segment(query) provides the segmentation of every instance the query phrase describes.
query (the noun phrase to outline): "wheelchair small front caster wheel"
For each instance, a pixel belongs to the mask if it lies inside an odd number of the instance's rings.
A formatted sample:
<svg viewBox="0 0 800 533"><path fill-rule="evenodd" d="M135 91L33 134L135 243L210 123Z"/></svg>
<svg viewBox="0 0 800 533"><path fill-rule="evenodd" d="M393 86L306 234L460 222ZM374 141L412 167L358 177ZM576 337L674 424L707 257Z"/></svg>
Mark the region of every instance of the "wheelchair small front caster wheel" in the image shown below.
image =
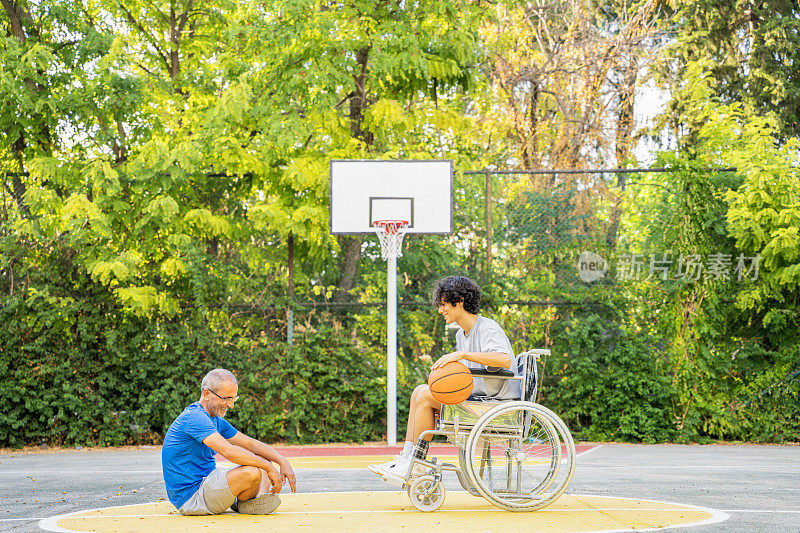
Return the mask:
<svg viewBox="0 0 800 533"><path fill-rule="evenodd" d="M417 509L423 512L431 512L436 510L441 507L445 497L445 490L443 484L432 476L428 475L424 475L416 478L411 484L407 490L408 494L413 506Z"/></svg>

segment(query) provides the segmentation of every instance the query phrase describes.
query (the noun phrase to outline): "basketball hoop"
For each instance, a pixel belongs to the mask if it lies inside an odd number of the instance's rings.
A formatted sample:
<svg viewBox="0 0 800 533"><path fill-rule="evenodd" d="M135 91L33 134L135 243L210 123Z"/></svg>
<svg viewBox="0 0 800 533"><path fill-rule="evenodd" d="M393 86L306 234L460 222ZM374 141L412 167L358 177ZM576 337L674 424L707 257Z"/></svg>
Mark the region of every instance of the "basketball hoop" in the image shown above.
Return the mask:
<svg viewBox="0 0 800 533"><path fill-rule="evenodd" d="M379 240L381 248L381 257L385 260L391 257L402 257L402 244L403 238L407 231L409 222L405 220L377 220L373 222L373 228Z"/></svg>

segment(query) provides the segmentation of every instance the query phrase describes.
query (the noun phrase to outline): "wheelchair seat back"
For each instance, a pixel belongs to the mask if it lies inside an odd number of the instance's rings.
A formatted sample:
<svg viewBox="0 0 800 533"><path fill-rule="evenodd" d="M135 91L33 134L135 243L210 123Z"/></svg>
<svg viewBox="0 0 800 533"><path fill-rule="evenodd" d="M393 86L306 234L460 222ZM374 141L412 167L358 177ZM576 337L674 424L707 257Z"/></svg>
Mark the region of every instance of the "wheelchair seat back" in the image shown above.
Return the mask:
<svg viewBox="0 0 800 533"><path fill-rule="evenodd" d="M538 389L538 367L537 362L541 356L550 356L550 349L534 349L522 353L517 356L516 361L518 371L518 375L523 376L523 381L521 399L530 402L536 402Z"/></svg>

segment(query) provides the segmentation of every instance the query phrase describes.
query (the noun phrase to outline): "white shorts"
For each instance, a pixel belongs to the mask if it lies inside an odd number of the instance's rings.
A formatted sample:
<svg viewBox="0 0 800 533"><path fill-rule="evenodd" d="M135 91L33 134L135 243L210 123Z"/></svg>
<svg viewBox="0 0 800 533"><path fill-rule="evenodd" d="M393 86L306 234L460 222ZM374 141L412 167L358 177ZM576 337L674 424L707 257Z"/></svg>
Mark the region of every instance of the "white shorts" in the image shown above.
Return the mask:
<svg viewBox="0 0 800 533"><path fill-rule="evenodd" d="M180 507L179 512L184 515L209 515L220 514L226 511L234 502L236 498L232 493L228 485L227 478L227 473L231 468L217 468L204 478L198 490Z"/></svg>

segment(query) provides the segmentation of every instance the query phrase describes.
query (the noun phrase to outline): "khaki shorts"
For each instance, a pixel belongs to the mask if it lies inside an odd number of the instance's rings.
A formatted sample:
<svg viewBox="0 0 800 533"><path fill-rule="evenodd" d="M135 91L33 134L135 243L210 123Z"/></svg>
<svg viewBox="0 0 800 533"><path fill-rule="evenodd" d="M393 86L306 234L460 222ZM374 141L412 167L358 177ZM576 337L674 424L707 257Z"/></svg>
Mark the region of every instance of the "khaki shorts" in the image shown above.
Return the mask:
<svg viewBox="0 0 800 533"><path fill-rule="evenodd" d="M191 498L182 505L178 512L184 515L209 515L220 514L226 511L234 502L236 498L232 493L227 482L227 473L231 468L217 468L204 478L201 485Z"/></svg>

